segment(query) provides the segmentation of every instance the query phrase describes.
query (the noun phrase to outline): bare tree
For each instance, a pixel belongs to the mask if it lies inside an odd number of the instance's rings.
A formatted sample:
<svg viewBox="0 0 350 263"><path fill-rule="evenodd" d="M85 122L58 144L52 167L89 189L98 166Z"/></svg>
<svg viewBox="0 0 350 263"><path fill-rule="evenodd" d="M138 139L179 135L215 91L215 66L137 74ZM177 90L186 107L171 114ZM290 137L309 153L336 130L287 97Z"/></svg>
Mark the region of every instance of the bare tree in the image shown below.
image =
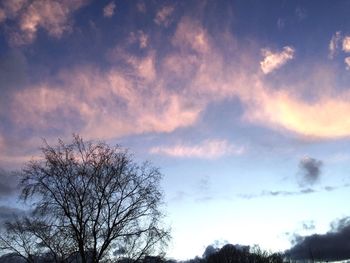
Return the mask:
<svg viewBox="0 0 350 263"><path fill-rule="evenodd" d="M36 220L31 221L29 229L46 249L61 260L65 261L72 253L68 248L76 249L82 263L121 258L127 258L138 261L153 252L160 253L169 238L169 231L163 228L161 222L163 215L161 210L162 194L159 186L161 175L158 169L153 167L147 162L138 166L133 160L132 156L118 146L112 147L104 143L84 142L80 136L74 136L73 143L67 144L60 140L57 146L51 146L46 143L42 149L43 157L39 160L29 162L23 171L23 177L21 182L23 199L32 203Z"/></svg>
<svg viewBox="0 0 350 263"><path fill-rule="evenodd" d="M34 263L40 259L43 259L58 263L71 261L75 258L73 256L76 251L76 247L72 239L68 238L69 232L66 228L55 225L46 220L26 216L22 218L17 217L10 221L5 223L0 238L0 249L3 251L13 252L18 256L30 263Z"/></svg>
<svg viewBox="0 0 350 263"><path fill-rule="evenodd" d="M7 251L15 253L18 256L22 258L29 263L34 263L35 261L34 259L37 254L37 241L36 237L31 234L27 229L23 221L17 218L15 218L13 222L6 222L3 227L2 232L0 236L0 247L1 251Z"/></svg>

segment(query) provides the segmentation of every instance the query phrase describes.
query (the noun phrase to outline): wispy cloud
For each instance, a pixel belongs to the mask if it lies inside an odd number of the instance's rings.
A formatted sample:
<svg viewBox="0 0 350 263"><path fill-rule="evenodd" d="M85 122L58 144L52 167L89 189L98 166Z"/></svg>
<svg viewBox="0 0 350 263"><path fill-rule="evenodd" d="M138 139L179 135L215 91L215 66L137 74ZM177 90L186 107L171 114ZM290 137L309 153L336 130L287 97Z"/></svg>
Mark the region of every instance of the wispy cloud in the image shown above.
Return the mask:
<svg viewBox="0 0 350 263"><path fill-rule="evenodd" d="M350 57L346 57L344 60L344 62L346 65L346 69L349 70L350 70Z"/></svg>
<svg viewBox="0 0 350 263"><path fill-rule="evenodd" d="M165 5L167 6L163 6L161 9L160 8L156 14L156 17L154 18L154 22L159 25L161 25L167 27L171 22L171 16L175 9L175 7L171 5Z"/></svg>
<svg viewBox="0 0 350 263"><path fill-rule="evenodd" d="M343 39L342 46L342 50L347 53L349 53L350 51L350 36L345 36Z"/></svg>
<svg viewBox="0 0 350 263"><path fill-rule="evenodd" d="M304 188L296 191L278 190L264 190L259 193L253 194L255 193L249 194L239 194L238 196L239 198L248 199L252 199L264 197L284 197L293 196L304 195L323 192L328 192L335 191L339 189L346 188L350 187L350 184L343 184L345 185L335 186L326 186L322 188L317 189L309 188Z"/></svg>
<svg viewBox="0 0 350 263"><path fill-rule="evenodd" d="M278 197L282 196L283 197L300 195L311 194L317 192L316 190L309 188L305 189L304 189L297 191L284 191L280 190L276 191L267 191L265 190L260 193L256 194L239 194L238 197L245 199L251 199L265 197Z"/></svg>
<svg viewBox="0 0 350 263"><path fill-rule="evenodd" d="M31 1L23 0L17 1L5 0L3 5L1 22L5 24L8 20L12 23L9 23L9 39L10 43L17 46L32 43L36 37L37 32L40 28L45 30L49 35L56 38L60 38L65 32L69 32L72 28L71 23L71 14L89 2L86 0L68 0L58 1L54 0L50 1L37 0ZM12 27L13 21L16 21Z"/></svg>
<svg viewBox="0 0 350 263"><path fill-rule="evenodd" d="M114 15L116 7L116 5L114 1L112 1L103 8L103 13L104 17L112 17Z"/></svg>
<svg viewBox="0 0 350 263"><path fill-rule="evenodd" d="M128 38L130 44L138 43L139 47L139 48L143 49L147 48L149 40L149 37L144 31L140 30L136 31L138 32L130 32L129 36L129 40Z"/></svg>
<svg viewBox="0 0 350 263"><path fill-rule="evenodd" d="M8 221L13 221L14 219L19 217L28 215L29 213L28 211L13 207L2 205L0 205L0 228L4 225L2 224Z"/></svg>
<svg viewBox="0 0 350 263"><path fill-rule="evenodd" d="M195 106L186 106L185 98L158 85L154 85L149 83L154 77L155 72L153 68L152 58L134 61L130 57L134 76L115 69L104 72L92 67L78 68L69 72L61 72L59 79L61 84L43 83L26 89L15 94L14 99L17 106L12 109L13 120L19 125L30 126L35 122L35 129L42 132L50 128L61 129L64 134L69 134L75 130L90 138L115 138L120 136L145 132L170 132L179 127L187 126L194 123L199 115L201 109ZM142 82L145 86L152 85L153 89L139 89L138 85ZM61 126L62 122L70 125L65 127Z"/></svg>
<svg viewBox="0 0 350 263"><path fill-rule="evenodd" d="M232 154L236 155L240 155L244 152L244 148L235 146L224 140L208 140L196 145L190 145L179 144L172 146L166 146L154 147L150 149L150 153L167 155L172 157L189 158L196 158L213 159Z"/></svg>
<svg viewBox="0 0 350 263"><path fill-rule="evenodd" d="M311 220L312 221L303 221L302 224L302 229L307 231L314 230L316 228L315 223L315 222Z"/></svg>
<svg viewBox="0 0 350 263"><path fill-rule="evenodd" d="M41 77L39 81L28 84L22 88L11 91L9 107L0 105L3 112L7 112L7 118L19 131L26 130L44 137L55 136L63 137L76 131L89 138L118 138L122 136L146 133L172 132L179 128L194 125L211 103L219 103L226 101L239 100L243 113L242 120L283 133L294 133L305 138L341 138L350 136L350 123L344 121L344 117L350 110L350 92L324 92L324 89L335 90L335 79L328 80L327 74L310 75L307 79L280 88L267 83L260 70L256 70L257 59L247 51L241 54L235 50L230 53L233 57L228 64L225 51L216 44L221 41L227 41L227 46L234 46L235 41L230 35L214 36L206 29L200 21L184 15L177 23L174 33L166 38L169 49L160 54L157 49L152 49L152 35L141 30L128 34L123 45L112 48L108 54L109 66L101 67L97 64L78 65L59 70L48 77ZM261 65L267 73L275 70L294 57L294 48L286 47L280 52L268 51ZM305 97L303 91L310 92L309 83L320 83L320 88L311 90L315 96L311 99ZM177 150L184 153L195 146L178 145ZM128 48L132 43L138 46L137 52L132 53Z"/></svg>
<svg viewBox="0 0 350 263"><path fill-rule="evenodd" d="M262 49L262 54L265 58L260 62L261 70L266 74L270 73L275 70L279 68L285 64L290 60L294 58L294 54L295 52L294 48L289 46L285 46L281 52L272 52L271 50L267 49Z"/></svg>
<svg viewBox="0 0 350 263"><path fill-rule="evenodd" d="M332 37L329 44L329 58L333 58L335 55L339 47L339 45L341 41L342 36L340 31L337 31Z"/></svg>
<svg viewBox="0 0 350 263"><path fill-rule="evenodd" d="M287 90L274 91L266 88L257 86L255 91L256 97L249 102L251 106L245 114L246 119L253 122L258 122L276 129L283 129L297 133L306 137L315 138L338 138L350 136L350 123L345 121L343 115L350 110L350 102L349 104L350 93L346 92L340 93L333 95L325 95L321 94L314 102L308 102L299 97Z"/></svg>
<svg viewBox="0 0 350 263"><path fill-rule="evenodd" d="M174 46L179 47L183 49L187 49L187 51L193 51L201 53L205 53L210 50L209 37L207 32L205 29L199 22L188 17L184 17L178 24L176 31L172 39L172 43Z"/></svg>
<svg viewBox="0 0 350 263"><path fill-rule="evenodd" d="M15 194L18 189L19 178L17 173L12 172L8 171L1 168L0 169L0 198L8 197L9 196Z"/></svg>

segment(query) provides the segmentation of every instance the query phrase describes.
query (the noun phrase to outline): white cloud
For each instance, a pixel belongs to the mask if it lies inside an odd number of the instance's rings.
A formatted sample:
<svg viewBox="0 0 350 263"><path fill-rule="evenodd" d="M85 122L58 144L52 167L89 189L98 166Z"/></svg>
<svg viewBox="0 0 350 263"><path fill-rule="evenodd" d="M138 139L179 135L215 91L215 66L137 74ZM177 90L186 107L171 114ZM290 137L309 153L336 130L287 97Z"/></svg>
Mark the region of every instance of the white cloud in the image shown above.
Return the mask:
<svg viewBox="0 0 350 263"><path fill-rule="evenodd" d="M158 11L154 20L155 23L159 25L162 25L166 27L170 25L171 20L170 18L175 8L172 6L164 6Z"/></svg>
<svg viewBox="0 0 350 263"><path fill-rule="evenodd" d="M200 144L194 145L189 145L179 144L172 146L168 146L154 147L150 149L150 152L154 154L162 154L174 157L189 158L194 158L213 159L232 154L239 155L244 152L244 147L238 147L229 143L228 141L224 140L206 140Z"/></svg>
<svg viewBox="0 0 350 263"><path fill-rule="evenodd" d="M104 17L111 17L113 16L115 12L116 5L113 1L111 2L103 8L103 13Z"/></svg>
<svg viewBox="0 0 350 263"><path fill-rule="evenodd" d="M346 36L343 38L342 47L343 51L347 53L349 53L350 51L350 36Z"/></svg>
<svg viewBox="0 0 350 263"><path fill-rule="evenodd" d="M268 49L264 49L262 50L262 54L264 57L263 61L260 62L260 64L262 71L266 74L270 73L284 65L289 60L293 59L295 51L294 48L293 48L289 46L285 46L282 52L275 52L275 53Z"/></svg>
<svg viewBox="0 0 350 263"><path fill-rule="evenodd" d="M339 48L339 43L341 40L341 32L339 31L337 31L332 37L329 44L329 58L333 58L334 57L336 53L338 48Z"/></svg>

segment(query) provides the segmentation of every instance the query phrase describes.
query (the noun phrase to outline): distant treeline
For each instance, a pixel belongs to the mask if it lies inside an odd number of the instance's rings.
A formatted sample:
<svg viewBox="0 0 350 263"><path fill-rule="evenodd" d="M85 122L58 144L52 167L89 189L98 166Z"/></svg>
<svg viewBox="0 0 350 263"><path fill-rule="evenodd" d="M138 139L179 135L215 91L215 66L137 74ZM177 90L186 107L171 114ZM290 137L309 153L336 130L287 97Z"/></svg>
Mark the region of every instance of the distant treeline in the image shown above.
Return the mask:
<svg viewBox="0 0 350 263"><path fill-rule="evenodd" d="M278 253L273 253L273 254L263 251L258 248L252 248L251 250L249 246L241 246L228 244L219 249L214 248L209 245L202 257L198 257L185 261L170 260L159 256L156 257L152 256L147 256L142 259L138 261L131 260L126 258L118 260L117 263L137 263L135 262L144 263L283 263L283 255ZM0 263L24 263L27 261L25 259L15 255L16 254L7 254L0 257ZM48 254L37 257L35 260L36 263L49 263L54 261L50 259L50 255ZM73 263L80 262L79 258L77 253L77 257L71 258L63 263Z"/></svg>
<svg viewBox="0 0 350 263"><path fill-rule="evenodd" d="M204 253L203 257L199 257L180 263L283 263L283 255L279 253L269 253L260 249L258 246L252 248L252 249L248 246L242 246L238 245L226 244L220 249L215 248L209 245ZM176 263L175 262L170 263Z"/></svg>

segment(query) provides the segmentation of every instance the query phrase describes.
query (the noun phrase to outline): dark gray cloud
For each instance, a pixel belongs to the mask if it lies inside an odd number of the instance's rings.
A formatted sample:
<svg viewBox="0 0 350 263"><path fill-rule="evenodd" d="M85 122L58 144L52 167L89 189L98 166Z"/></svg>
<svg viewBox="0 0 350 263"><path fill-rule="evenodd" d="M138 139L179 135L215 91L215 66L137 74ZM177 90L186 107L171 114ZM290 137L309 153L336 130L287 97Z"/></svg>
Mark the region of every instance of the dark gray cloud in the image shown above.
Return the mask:
<svg viewBox="0 0 350 263"><path fill-rule="evenodd" d="M315 225L314 221L310 220L312 221L306 221L302 222L302 226L303 230L313 230L315 229Z"/></svg>
<svg viewBox="0 0 350 263"><path fill-rule="evenodd" d="M16 217L20 217L26 215L26 211L18 208L1 205L0 206L0 228L2 224L7 221L11 221L15 219Z"/></svg>
<svg viewBox="0 0 350 263"><path fill-rule="evenodd" d="M321 168L323 164L324 163L320 160L315 159L310 157L305 157L300 160L299 165L300 173L302 177L299 183L301 187L302 186L312 185L315 183L319 180L321 173Z"/></svg>
<svg viewBox="0 0 350 263"><path fill-rule="evenodd" d="M273 191L269 190L265 190L258 194L241 194L237 196L244 199L250 199L262 197L274 197L283 196L287 197L288 196L292 196L308 194L317 193L326 191L328 192L335 191L339 189L350 187L350 184L343 184L345 185L333 186L326 186L320 189L306 188L300 190L294 191L289 191L279 190Z"/></svg>
<svg viewBox="0 0 350 263"><path fill-rule="evenodd" d="M304 237L296 236L297 237L294 241L294 246L290 250L286 251L286 255L295 260L307 260L330 261L334 261L345 260L350 259L350 217L346 217L331 224L331 229L328 233L324 234L315 234L308 236Z"/></svg>
<svg viewBox="0 0 350 263"><path fill-rule="evenodd" d="M307 189L304 189L296 191L267 191L265 190L258 194L243 194L237 195L241 198L246 199L250 199L262 197L268 197L287 196L294 196L298 195L309 194L317 192L316 190L309 188L305 188Z"/></svg>
<svg viewBox="0 0 350 263"><path fill-rule="evenodd" d="M0 169L0 199L8 196L15 195L18 190L18 181L19 183L18 173L5 170L1 168Z"/></svg>
<svg viewBox="0 0 350 263"><path fill-rule="evenodd" d="M211 185L210 178L207 176L206 176L202 178L198 181L198 191L202 192L206 192L210 190Z"/></svg>

